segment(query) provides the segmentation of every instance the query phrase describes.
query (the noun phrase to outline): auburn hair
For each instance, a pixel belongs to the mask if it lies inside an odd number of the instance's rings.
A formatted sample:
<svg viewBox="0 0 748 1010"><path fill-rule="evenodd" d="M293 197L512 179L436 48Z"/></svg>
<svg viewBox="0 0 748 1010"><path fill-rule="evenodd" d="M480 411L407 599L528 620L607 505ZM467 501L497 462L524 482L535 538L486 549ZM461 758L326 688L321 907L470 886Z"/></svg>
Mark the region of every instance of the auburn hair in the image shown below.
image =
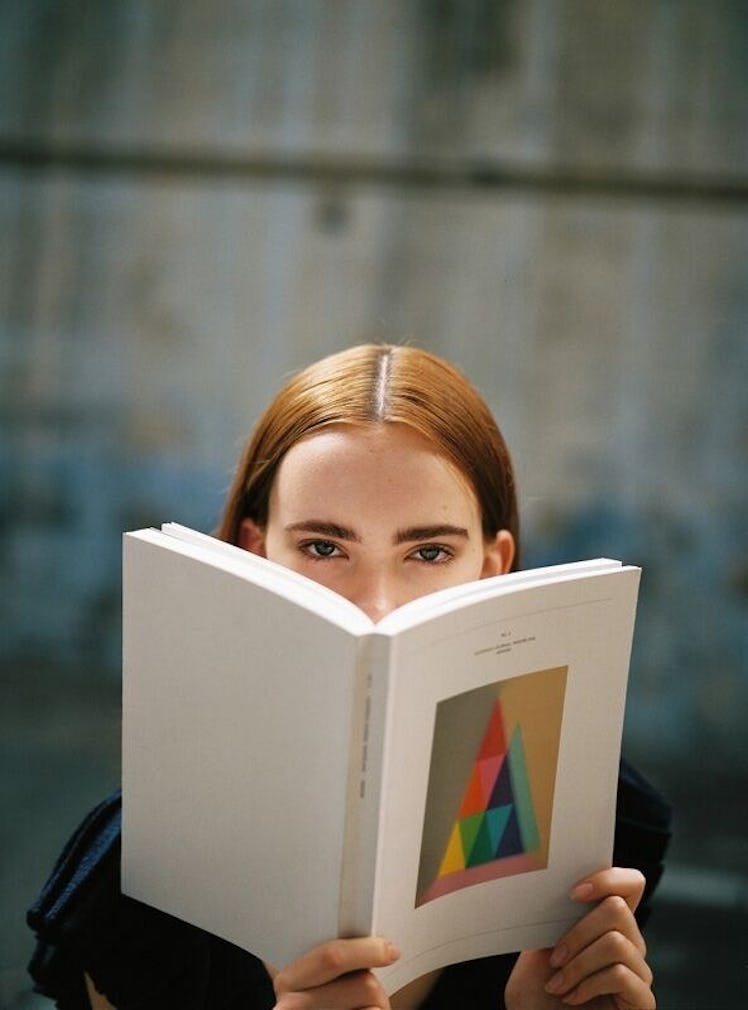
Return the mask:
<svg viewBox="0 0 748 1010"><path fill-rule="evenodd" d="M279 391L256 425L241 455L217 533L220 539L237 544L242 520L249 517L262 527L267 523L271 487L280 462L295 443L324 427L335 424L372 425L396 422L410 426L433 444L436 451L448 459L468 481L478 500L484 536L492 539L501 528L512 533L516 547L513 569L519 568L519 519L513 466L506 443L486 403L468 379L453 365L426 350L410 346L365 343L325 357L302 370Z"/></svg>

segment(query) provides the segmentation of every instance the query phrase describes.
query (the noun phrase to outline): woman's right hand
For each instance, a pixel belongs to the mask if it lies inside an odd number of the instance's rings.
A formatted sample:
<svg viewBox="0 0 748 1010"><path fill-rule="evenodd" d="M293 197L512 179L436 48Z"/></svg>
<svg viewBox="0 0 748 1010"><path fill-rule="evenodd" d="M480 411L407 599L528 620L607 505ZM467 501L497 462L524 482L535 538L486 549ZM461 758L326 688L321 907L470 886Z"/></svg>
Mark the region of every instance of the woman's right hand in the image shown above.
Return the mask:
<svg viewBox="0 0 748 1010"><path fill-rule="evenodd" d="M331 940L311 950L284 968L277 971L270 969L277 1001L274 1010L361 1010L390 1010L390 1000L371 969L391 965L400 957L397 949L387 940L377 937Z"/></svg>

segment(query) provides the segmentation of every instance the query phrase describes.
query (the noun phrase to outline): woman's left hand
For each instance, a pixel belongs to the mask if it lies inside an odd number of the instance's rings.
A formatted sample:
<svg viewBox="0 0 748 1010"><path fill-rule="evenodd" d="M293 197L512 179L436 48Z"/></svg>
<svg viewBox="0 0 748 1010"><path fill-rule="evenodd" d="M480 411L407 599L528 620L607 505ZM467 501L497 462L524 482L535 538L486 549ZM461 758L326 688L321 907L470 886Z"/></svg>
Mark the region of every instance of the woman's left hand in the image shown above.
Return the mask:
<svg viewBox="0 0 748 1010"><path fill-rule="evenodd" d="M570 1006L583 1006L590 1010L654 1010L656 1004L652 988L653 975L646 961L646 946L633 914L643 894L644 878L638 870L614 868L596 873L579 882L570 893L576 901L595 904L574 927L566 933L553 949L522 952L506 988L505 999L508 1010L558 1010Z"/></svg>

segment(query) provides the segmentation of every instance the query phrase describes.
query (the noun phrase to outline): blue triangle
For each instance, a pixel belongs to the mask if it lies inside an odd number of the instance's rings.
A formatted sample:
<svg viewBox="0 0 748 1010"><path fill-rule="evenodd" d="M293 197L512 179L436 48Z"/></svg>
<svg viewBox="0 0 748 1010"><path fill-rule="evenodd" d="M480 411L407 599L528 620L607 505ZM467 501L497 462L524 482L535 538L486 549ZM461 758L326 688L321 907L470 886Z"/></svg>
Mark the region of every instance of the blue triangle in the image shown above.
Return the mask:
<svg viewBox="0 0 748 1010"><path fill-rule="evenodd" d="M498 859L523 853L524 850L521 838L516 812L513 805L510 810L506 826L495 854L495 858Z"/></svg>
<svg viewBox="0 0 748 1010"><path fill-rule="evenodd" d="M492 852L495 854L498 850L509 819L512 808L509 804L500 807L490 808L486 811L486 818L491 839Z"/></svg>

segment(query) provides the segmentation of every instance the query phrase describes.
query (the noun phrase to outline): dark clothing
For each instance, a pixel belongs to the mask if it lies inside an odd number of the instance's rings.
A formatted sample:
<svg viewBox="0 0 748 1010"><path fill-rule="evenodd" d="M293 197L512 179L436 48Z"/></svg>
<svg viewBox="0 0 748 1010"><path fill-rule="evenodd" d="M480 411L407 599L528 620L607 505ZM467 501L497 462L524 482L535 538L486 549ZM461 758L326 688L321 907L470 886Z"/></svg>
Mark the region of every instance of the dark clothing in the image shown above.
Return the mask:
<svg viewBox="0 0 748 1010"><path fill-rule="evenodd" d="M86 1010L88 1004L83 981L84 971L118 1010L271 1010L275 1002L272 985L261 961L240 948L120 893L120 793L115 794L93 810L68 842L40 896L28 914L28 923L37 935L37 947L29 968L37 991L55 999L60 1010ZM618 792L614 865L640 868L647 879L647 888L637 916L641 925L648 914L651 895L660 878L669 835L670 810L665 802L632 767L622 761ZM456 1007L496 1008L517 955L502 955L458 964L443 971L423 1010L452 1010Z"/></svg>

